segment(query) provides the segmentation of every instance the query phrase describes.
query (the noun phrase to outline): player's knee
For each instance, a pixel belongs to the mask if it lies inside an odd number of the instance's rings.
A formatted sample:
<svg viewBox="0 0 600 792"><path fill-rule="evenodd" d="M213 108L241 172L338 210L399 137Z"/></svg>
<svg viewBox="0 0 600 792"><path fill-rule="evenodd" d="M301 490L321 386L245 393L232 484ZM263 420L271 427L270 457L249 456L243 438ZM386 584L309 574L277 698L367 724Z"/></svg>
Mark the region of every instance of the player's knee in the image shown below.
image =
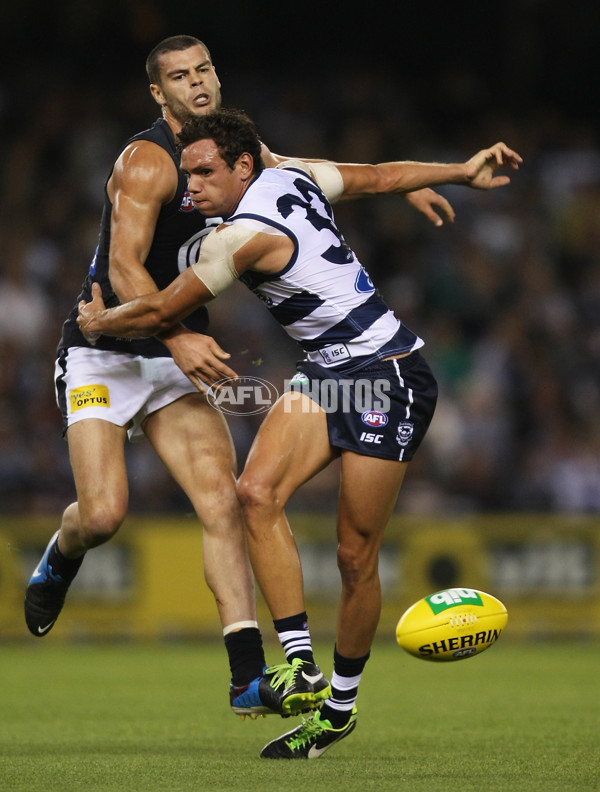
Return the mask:
<svg viewBox="0 0 600 792"><path fill-rule="evenodd" d="M88 549L96 547L107 542L116 534L124 519L125 515L122 510L105 506L90 509L80 515L80 524L81 540L84 546Z"/></svg>
<svg viewBox="0 0 600 792"><path fill-rule="evenodd" d="M353 548L339 544L337 551L337 562L338 568L343 578L353 579L360 570L361 564L359 555L354 548Z"/></svg>
<svg viewBox="0 0 600 792"><path fill-rule="evenodd" d="M377 559L368 547L340 543L337 550L337 564L344 585L352 587L360 583L361 581L370 579L375 574L377 574Z"/></svg>
<svg viewBox="0 0 600 792"><path fill-rule="evenodd" d="M242 474L237 482L236 489L238 499L245 513L263 510L267 508L271 508L276 501L276 494L273 488L263 480L249 475Z"/></svg>
<svg viewBox="0 0 600 792"><path fill-rule="evenodd" d="M208 533L218 533L227 532L241 521L240 513L241 509L232 479L230 484L229 480L222 479L219 483L205 489L200 487L195 491L186 493L190 499L199 518L203 525L204 531Z"/></svg>

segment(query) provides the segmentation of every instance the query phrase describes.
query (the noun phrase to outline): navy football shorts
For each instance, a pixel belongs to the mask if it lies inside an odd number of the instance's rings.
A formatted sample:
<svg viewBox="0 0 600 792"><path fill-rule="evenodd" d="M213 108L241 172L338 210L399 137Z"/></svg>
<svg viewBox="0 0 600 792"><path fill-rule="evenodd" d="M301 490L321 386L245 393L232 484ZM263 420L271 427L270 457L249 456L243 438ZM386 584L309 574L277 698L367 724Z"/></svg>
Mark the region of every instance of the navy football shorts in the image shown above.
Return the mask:
<svg viewBox="0 0 600 792"><path fill-rule="evenodd" d="M435 411L438 392L437 383L428 365L419 352L415 351L408 356L374 363L349 374L334 371L304 360L298 364L298 372L290 382L288 389L305 393L326 412L329 440L333 447L349 450L359 454L401 461L410 461L424 437Z"/></svg>

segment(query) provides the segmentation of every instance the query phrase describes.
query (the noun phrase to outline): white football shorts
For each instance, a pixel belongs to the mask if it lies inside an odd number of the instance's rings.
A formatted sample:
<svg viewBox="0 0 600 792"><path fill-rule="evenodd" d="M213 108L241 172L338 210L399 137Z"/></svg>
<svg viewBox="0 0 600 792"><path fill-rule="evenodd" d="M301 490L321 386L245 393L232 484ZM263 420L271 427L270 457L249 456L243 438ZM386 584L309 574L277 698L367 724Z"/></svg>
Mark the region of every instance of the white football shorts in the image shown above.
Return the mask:
<svg viewBox="0 0 600 792"><path fill-rule="evenodd" d="M99 418L120 426L128 426L128 438L133 441L143 438L142 424L147 416L187 394L199 392L170 357L149 358L110 351L74 347L62 351L55 363L55 393L57 402L63 418L63 433L76 422L90 418Z"/></svg>

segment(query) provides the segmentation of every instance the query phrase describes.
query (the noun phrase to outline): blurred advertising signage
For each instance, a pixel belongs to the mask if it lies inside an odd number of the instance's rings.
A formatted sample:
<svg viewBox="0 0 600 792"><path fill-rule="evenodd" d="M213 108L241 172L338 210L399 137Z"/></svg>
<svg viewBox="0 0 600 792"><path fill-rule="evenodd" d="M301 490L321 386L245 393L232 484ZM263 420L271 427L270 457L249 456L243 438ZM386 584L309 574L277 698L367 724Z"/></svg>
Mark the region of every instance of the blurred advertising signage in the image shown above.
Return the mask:
<svg viewBox="0 0 600 792"><path fill-rule="evenodd" d="M490 557L490 575L492 584L496 589L516 593L534 590L541 593L585 592L595 586L597 565L596 549L591 542L581 539L571 540L560 540L531 543L526 541L522 543L511 542L490 544L488 550Z"/></svg>

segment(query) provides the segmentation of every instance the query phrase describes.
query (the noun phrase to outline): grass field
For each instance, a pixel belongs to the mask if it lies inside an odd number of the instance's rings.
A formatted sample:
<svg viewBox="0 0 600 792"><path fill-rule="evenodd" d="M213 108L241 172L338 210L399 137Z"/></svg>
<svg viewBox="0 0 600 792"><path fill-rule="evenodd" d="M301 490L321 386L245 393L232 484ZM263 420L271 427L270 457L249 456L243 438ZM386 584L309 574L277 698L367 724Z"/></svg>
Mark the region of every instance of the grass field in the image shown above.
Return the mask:
<svg viewBox="0 0 600 792"><path fill-rule="evenodd" d="M243 722L228 711L226 658L222 645L60 645L50 639L27 645L0 645L0 789L6 792L118 790L122 792L187 791L212 792L314 790L337 792L403 790L409 792L486 791L581 792L600 790L600 646L591 644L497 645L483 655L456 663L435 665L408 656L392 642L376 644L360 689L358 726L353 734L316 761L295 762L259 760L261 745L294 725L295 719L269 718ZM330 648L319 646L317 656L330 672ZM279 662L279 650L269 645L268 656Z"/></svg>

